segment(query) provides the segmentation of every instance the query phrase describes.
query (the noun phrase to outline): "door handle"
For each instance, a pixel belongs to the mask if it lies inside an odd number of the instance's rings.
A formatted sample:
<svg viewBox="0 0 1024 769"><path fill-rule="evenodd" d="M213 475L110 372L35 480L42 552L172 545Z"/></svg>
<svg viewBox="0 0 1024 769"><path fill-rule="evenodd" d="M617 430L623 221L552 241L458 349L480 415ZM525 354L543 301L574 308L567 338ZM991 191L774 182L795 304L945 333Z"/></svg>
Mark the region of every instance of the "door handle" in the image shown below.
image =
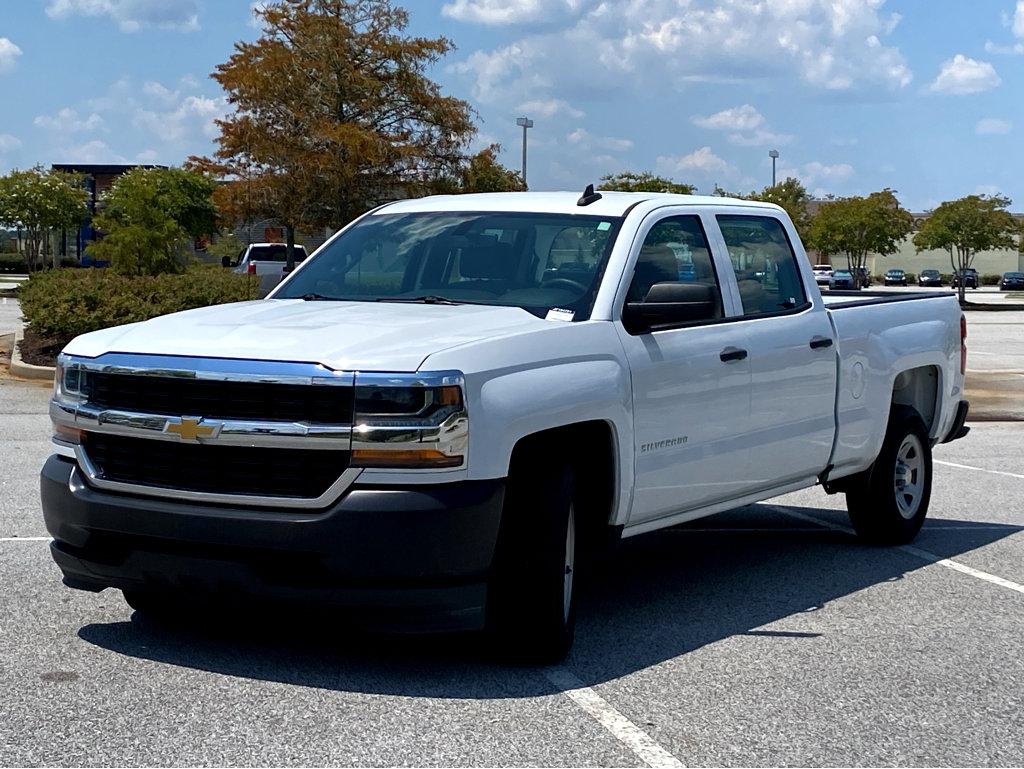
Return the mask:
<svg viewBox="0 0 1024 769"><path fill-rule="evenodd" d="M830 347L834 344L832 338L827 337L815 336L809 343L810 349L821 349Z"/></svg>
<svg viewBox="0 0 1024 769"><path fill-rule="evenodd" d="M733 347L728 347L720 352L720 360L723 362L741 361L747 358L748 354L747 350Z"/></svg>

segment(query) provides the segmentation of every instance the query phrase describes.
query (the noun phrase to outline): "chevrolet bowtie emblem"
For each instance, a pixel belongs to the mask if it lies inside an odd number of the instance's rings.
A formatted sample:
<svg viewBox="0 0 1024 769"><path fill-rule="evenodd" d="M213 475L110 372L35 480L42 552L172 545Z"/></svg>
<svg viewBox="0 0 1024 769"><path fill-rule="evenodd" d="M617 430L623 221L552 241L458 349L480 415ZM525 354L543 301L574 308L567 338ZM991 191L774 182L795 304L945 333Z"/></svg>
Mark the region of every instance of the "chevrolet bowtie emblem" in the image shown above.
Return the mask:
<svg viewBox="0 0 1024 769"><path fill-rule="evenodd" d="M168 421L164 429L164 432L176 434L182 439L192 441L207 437L213 437L218 431L219 425L202 424L203 419L183 418L177 421Z"/></svg>

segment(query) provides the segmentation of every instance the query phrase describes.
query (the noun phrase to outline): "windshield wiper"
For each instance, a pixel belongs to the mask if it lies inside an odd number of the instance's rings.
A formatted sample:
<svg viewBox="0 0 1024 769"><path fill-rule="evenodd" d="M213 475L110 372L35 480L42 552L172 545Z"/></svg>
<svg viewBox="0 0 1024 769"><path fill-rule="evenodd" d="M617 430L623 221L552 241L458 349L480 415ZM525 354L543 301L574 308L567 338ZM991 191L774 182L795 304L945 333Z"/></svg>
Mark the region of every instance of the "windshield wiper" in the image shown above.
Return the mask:
<svg viewBox="0 0 1024 769"><path fill-rule="evenodd" d="M304 301L345 301L337 297L328 296L317 293L308 293L299 297Z"/></svg>
<svg viewBox="0 0 1024 769"><path fill-rule="evenodd" d="M423 296L409 298L405 297L379 297L374 301L382 302L419 303L426 304L458 305L463 303L445 297L436 295L425 295Z"/></svg>

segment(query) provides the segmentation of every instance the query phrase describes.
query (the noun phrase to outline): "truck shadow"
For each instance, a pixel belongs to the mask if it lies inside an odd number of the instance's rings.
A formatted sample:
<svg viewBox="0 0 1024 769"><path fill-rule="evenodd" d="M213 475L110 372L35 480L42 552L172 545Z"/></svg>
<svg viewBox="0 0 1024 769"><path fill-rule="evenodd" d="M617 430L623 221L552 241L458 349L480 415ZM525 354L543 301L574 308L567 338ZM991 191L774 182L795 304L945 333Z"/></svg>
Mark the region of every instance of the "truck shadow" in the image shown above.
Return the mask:
<svg viewBox="0 0 1024 769"><path fill-rule="evenodd" d="M771 645L803 638L808 644L827 631L804 616L837 599L870 587L896 582L927 563L904 550L861 545L851 534L795 519L793 514L845 524L845 514L825 509L756 505L625 541L605 565L596 571L580 597L576 645L566 665L586 686L611 681L732 636L749 635L764 638L766 656L774 653ZM86 625L78 631L84 641L119 654L226 675L342 691L437 698L486 699L546 695L556 690L539 669L496 664L488 658L478 635L420 636L377 635L357 632L330 616L273 614L228 618L221 622L194 626L154 623L135 612L129 621ZM1022 531L1022 526L931 519L915 544L941 557L953 557Z"/></svg>

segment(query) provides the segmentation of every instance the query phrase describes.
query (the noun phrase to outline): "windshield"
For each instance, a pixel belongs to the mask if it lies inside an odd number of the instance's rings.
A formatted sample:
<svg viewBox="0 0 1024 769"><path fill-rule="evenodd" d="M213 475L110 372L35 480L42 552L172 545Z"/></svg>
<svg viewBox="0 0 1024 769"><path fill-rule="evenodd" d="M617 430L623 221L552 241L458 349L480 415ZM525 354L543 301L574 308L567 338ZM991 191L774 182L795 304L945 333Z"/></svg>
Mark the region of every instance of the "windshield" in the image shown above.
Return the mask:
<svg viewBox="0 0 1024 769"><path fill-rule="evenodd" d="M572 312L574 321L588 318L604 266L622 219L596 216L539 213L463 212L430 213L378 214L363 219L320 250L296 274L273 295L274 299L301 298L326 300L455 302L519 307L543 318L554 307Z"/></svg>

